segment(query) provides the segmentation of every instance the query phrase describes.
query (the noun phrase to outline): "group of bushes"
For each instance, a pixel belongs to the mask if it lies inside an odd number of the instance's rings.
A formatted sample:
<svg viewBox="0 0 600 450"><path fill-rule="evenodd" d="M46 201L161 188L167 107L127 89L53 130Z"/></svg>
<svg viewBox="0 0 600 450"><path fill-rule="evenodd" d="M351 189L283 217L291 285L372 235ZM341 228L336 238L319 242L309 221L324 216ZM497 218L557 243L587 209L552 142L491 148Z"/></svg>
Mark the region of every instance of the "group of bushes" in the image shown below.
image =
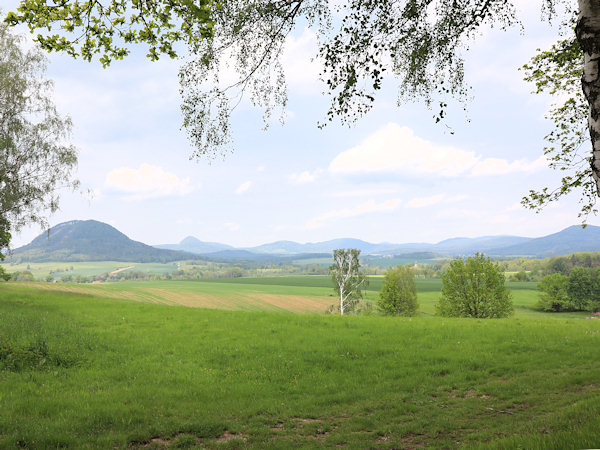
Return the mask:
<svg viewBox="0 0 600 450"><path fill-rule="evenodd" d="M592 268L578 267L574 267L570 272L568 276L561 273L556 273L544 277L538 285L538 289L540 292L540 299L536 306L540 309L546 311L558 312L565 311L600 311L600 267Z"/></svg>
<svg viewBox="0 0 600 450"><path fill-rule="evenodd" d="M480 253L466 259L456 259L451 262L446 272L442 276L443 287L440 300L436 306L437 312L440 316L455 317L467 317L486 318L509 317L513 312L511 293L505 285L505 277L499 265ZM409 316L415 315L418 309L416 287L413 271L408 267L399 266L386 272L382 288L377 304L379 309L383 314Z"/></svg>

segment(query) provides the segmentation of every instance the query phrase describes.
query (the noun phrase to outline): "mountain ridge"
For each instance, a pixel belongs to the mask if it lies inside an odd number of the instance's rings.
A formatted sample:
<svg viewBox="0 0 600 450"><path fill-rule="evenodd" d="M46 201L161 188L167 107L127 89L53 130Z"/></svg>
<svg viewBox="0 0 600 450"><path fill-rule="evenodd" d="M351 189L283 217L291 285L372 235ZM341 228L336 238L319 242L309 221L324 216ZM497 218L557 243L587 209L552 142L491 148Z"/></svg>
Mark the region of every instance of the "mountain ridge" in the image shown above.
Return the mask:
<svg viewBox="0 0 600 450"><path fill-rule="evenodd" d="M373 243L353 238L340 238L319 242L299 243L292 241L282 240L251 247L236 247L226 244L202 241L193 236L188 236L177 244L164 244L152 246L132 240L114 227L96 220L62 222L39 235L28 244L14 250L7 260L36 261L94 261L107 260L141 262L167 262L189 259L204 259L224 261L287 261L330 255L335 248L359 248L365 256L388 257L423 252L434 253L444 257L463 256L479 252L491 257L544 257L586 251L600 251L600 227L588 225L585 229L578 225L571 226L550 235L534 238L506 235L477 237L473 238L459 237L446 239L435 243Z"/></svg>
<svg viewBox="0 0 600 450"><path fill-rule="evenodd" d="M104 261L109 260L135 262L168 262L189 259L201 259L200 255L196 254L157 248L132 240L120 231L108 224L93 220L75 220L58 224L35 238L28 244L16 249L7 257L7 261L18 259L22 261L40 262L61 261L69 262L86 261Z"/></svg>

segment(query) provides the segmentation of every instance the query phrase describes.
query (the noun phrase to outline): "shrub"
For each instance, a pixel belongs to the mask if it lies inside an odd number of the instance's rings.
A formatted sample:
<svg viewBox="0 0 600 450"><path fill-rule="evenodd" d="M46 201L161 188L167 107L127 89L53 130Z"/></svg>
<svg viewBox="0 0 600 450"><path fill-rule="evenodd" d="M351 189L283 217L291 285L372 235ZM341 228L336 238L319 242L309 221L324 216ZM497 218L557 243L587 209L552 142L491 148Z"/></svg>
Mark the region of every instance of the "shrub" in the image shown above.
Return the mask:
<svg viewBox="0 0 600 450"><path fill-rule="evenodd" d="M493 262L482 254L477 253L465 260L456 259L451 262L449 268L442 277L442 295L436 307L439 315L453 317L492 318L507 317L513 313L511 293L505 285L505 277L498 264Z"/></svg>
<svg viewBox="0 0 600 450"><path fill-rule="evenodd" d="M413 272L409 267L403 266L398 266L385 272L385 276L377 305L384 314L391 315L412 316L416 315L418 307L416 285Z"/></svg>
<svg viewBox="0 0 600 450"><path fill-rule="evenodd" d="M569 300L575 310L587 310L592 302L592 280L590 270L583 267L574 267L569 275L567 289Z"/></svg>
<svg viewBox="0 0 600 450"><path fill-rule="evenodd" d="M568 311L574 309L570 302L567 290L569 278L561 273L554 273L543 278L537 287L540 292L540 299L536 305L536 307L542 310L555 312Z"/></svg>

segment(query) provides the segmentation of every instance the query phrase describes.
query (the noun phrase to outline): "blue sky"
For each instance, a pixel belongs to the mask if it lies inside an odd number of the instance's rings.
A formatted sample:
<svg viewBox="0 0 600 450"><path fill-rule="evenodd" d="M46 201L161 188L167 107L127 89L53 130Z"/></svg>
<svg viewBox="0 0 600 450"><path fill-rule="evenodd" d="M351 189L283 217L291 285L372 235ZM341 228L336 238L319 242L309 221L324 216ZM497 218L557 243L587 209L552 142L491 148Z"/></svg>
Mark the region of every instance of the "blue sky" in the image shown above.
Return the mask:
<svg viewBox="0 0 600 450"><path fill-rule="evenodd" d="M434 242L451 237L508 234L540 237L578 222L578 197L572 196L538 214L519 207L520 198L530 189L557 185L560 174L547 168L542 156L543 138L552 124L543 118L551 99L530 93L532 89L518 70L539 47L545 48L557 38L556 30L541 22L538 2L525 0L518 2L526 31L486 31L473 42L467 55L466 80L473 87L467 113L454 104L447 125L434 124L431 112L419 103L397 106L395 80L387 79L372 111L351 128L334 123L320 130L316 123L324 118L329 100L316 77L318 66L310 60L315 44L313 32L300 27L290 39L285 59L289 88L286 125L274 124L262 132L261 112L244 101L233 115L234 153L212 161L189 161L192 150L180 128L181 120L177 71L182 61L163 59L153 63L143 57L143 49L107 68L51 53L47 76L55 81L55 100L60 111L73 117L74 142L80 150L78 175L83 187L94 192L93 196L64 192L60 210L50 218L51 225L74 219L94 219L110 223L132 238L149 244L174 243L191 234L204 241L217 241L239 246L249 246L282 239L308 242L351 236L373 242ZM34 226L13 237L15 247L27 243L41 231ZM600 224L594 216L588 223ZM17 3L9 0L6 10Z"/></svg>

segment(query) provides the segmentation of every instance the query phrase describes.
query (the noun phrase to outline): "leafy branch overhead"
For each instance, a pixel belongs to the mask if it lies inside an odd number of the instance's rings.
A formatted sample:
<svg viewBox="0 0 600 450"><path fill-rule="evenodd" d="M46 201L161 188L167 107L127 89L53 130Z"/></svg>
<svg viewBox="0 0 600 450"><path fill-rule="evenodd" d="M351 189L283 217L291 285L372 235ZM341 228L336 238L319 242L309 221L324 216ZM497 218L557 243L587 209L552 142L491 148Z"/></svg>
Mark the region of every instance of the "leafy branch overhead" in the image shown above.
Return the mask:
<svg viewBox="0 0 600 450"><path fill-rule="evenodd" d="M562 100L552 107L546 117L554 122L554 128L545 138L547 145L544 149L550 167L564 173L559 186L552 190L546 187L539 191L531 190L528 196L523 198L522 205L532 209L539 210L549 203L556 200L578 188L582 192L580 201L582 205L580 216L596 212L594 207L597 199L597 186L590 168L591 162L587 121L589 108L581 87L581 80L584 70L584 54L574 36L559 41L546 51L539 51L523 69L526 75L525 80L535 84L537 93L547 93Z"/></svg>
<svg viewBox="0 0 600 450"><path fill-rule="evenodd" d="M191 157L212 158L232 148L230 121L232 112L244 97L263 110L266 127L275 112L284 121L287 99L286 80L281 61L287 38L298 24L309 26L317 34L318 48L315 56L323 67L320 76L331 102L321 126L337 118L350 125L369 111L386 78L396 78L398 87L397 102L422 100L433 110L435 121L444 119L450 98L465 104L470 90L465 82L463 54L484 27L507 27L520 24L511 0L350 0L346 2L332 2L328 0L114 0L62 1L49 7L48 0L22 0L17 12L9 14L6 20L13 25L24 23L39 33L37 39L46 50L61 51L90 60L97 54L105 66L129 53L131 45L141 43L149 45L148 55L153 61L163 54L176 57L178 42L188 46L189 54L179 73L182 99L183 125L195 149ZM545 149L552 167L568 171L558 189L534 191L523 201L526 206L540 208L576 189L581 189L583 216L592 212L600 191L600 78L598 69L600 49L600 3L596 0L540 0L540 4L551 18L561 5L567 18L576 16L574 35L535 57L527 68L527 78L536 83L539 91L569 95L570 100L550 111L549 116L556 124L556 129L546 137L550 145ZM227 70L236 74L233 82L228 82L223 75Z"/></svg>
<svg viewBox="0 0 600 450"><path fill-rule="evenodd" d="M16 12L9 12L5 20L10 25L25 23L32 32L44 30L44 34L38 33L36 39L42 49L49 51L62 51L74 57L80 57L90 62L95 55L100 55L100 61L105 68L115 59L121 59L129 54L129 44L144 43L149 47L147 56L152 60L157 60L162 53L173 58L178 55L173 45L180 41L190 44L199 39L209 39L212 35L211 2L207 0L120 0L98 1L99 0L49 2L45 0L22 0ZM56 25L60 29L60 33L50 33Z"/></svg>

